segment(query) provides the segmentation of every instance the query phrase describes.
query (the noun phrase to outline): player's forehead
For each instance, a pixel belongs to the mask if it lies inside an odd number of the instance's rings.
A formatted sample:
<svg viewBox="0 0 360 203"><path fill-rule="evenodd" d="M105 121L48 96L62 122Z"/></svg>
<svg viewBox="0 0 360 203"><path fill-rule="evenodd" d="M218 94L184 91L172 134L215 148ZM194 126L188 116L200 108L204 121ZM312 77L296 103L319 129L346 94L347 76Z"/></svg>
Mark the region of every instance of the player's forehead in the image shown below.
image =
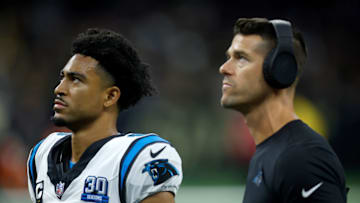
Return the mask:
<svg viewBox="0 0 360 203"><path fill-rule="evenodd" d="M91 76L94 74L96 74L95 71L95 69L98 65L98 61L91 57L82 55L80 54L76 54L72 56L65 66L61 71L61 73L65 74L69 73L73 73L73 72Z"/></svg>
<svg viewBox="0 0 360 203"><path fill-rule="evenodd" d="M258 53L264 47L265 43L261 36L259 35L254 34L248 35L236 34L233 38L232 42L230 46L227 51L228 52L226 53L230 55L236 52L243 52L249 54Z"/></svg>

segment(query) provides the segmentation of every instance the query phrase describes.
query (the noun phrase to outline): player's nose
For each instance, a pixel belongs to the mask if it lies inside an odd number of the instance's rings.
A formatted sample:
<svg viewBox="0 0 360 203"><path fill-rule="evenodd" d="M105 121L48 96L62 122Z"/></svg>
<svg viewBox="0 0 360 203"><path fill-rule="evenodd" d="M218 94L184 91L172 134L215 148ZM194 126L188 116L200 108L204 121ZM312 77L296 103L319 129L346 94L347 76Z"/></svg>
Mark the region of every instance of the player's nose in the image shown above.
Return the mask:
<svg viewBox="0 0 360 203"><path fill-rule="evenodd" d="M57 95L66 95L66 86L64 80L61 80L58 85L54 88L54 94Z"/></svg>

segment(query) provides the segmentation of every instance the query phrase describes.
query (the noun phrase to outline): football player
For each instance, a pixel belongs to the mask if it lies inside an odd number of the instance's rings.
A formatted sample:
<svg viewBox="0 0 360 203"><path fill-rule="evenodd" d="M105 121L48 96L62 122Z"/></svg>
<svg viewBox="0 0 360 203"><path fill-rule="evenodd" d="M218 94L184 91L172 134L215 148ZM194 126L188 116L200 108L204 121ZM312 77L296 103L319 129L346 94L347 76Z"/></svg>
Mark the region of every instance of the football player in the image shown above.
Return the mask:
<svg viewBox="0 0 360 203"><path fill-rule="evenodd" d="M181 160L177 152L169 142L155 134L122 133L117 130L116 123L120 112L136 104L142 97L152 95L155 90L151 82L147 64L143 63L129 41L119 34L110 30L94 28L78 35L72 45L72 56L60 73L60 81L54 91L55 97L53 109L54 113L52 120L57 126L64 126L71 130L71 133L54 132L34 146L30 153L28 161L28 178L29 192L33 202L88 202L133 203L137 202L148 203L172 203L182 180L182 173Z"/></svg>

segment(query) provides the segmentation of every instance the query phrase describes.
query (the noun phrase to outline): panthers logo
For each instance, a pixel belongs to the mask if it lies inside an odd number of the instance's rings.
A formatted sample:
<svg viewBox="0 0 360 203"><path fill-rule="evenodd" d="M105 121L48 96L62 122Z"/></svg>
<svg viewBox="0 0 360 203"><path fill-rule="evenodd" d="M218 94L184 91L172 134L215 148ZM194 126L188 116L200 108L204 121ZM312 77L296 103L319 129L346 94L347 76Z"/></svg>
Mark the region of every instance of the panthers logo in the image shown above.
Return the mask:
<svg viewBox="0 0 360 203"><path fill-rule="evenodd" d="M164 182L173 176L178 175L178 171L177 170L173 165L168 162L168 159L157 159L159 160L154 160L145 164L145 168L143 169L142 173L148 172L154 182L154 185L158 185Z"/></svg>

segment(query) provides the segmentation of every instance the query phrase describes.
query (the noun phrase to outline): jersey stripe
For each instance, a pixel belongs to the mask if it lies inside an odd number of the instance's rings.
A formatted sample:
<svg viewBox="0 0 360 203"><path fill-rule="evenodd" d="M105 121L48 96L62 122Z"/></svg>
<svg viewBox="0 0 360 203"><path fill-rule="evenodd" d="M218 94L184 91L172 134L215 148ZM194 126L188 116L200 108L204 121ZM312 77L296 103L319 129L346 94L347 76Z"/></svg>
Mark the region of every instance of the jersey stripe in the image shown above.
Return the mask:
<svg viewBox="0 0 360 203"><path fill-rule="evenodd" d="M31 180L33 186L35 189L35 183L37 174L36 174L35 157L37 151L39 147L44 140L41 140L33 149L31 153L31 155L29 161L29 168Z"/></svg>
<svg viewBox="0 0 360 203"><path fill-rule="evenodd" d="M124 203L126 202L126 184L125 184L127 176L134 162L141 151L149 145L160 142L171 144L168 141L156 135L150 135L148 136L142 137L135 140L129 147L125 153L121 161L120 168L120 183L119 181L120 196L121 202Z"/></svg>

